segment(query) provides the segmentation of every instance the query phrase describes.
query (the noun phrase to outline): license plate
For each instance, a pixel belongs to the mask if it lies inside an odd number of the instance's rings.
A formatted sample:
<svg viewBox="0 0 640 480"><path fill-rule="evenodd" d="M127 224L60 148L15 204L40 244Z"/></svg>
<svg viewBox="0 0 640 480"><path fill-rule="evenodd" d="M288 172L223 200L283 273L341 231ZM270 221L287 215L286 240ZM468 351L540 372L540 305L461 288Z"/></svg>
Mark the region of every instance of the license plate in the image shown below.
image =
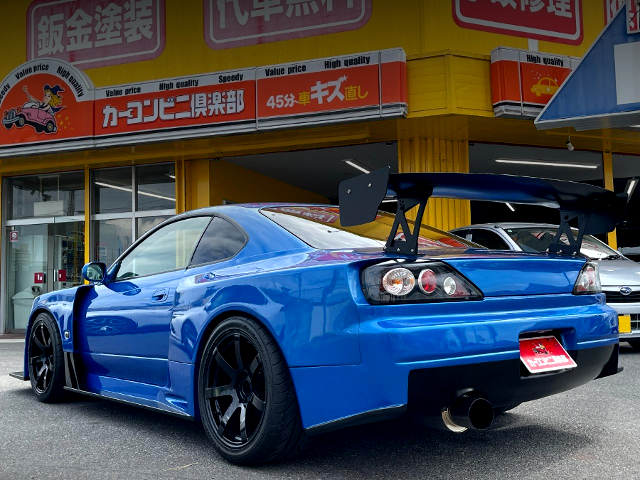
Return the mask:
<svg viewBox="0 0 640 480"><path fill-rule="evenodd" d="M618 316L619 322L619 333L631 333L631 316L629 315L620 315Z"/></svg>
<svg viewBox="0 0 640 480"><path fill-rule="evenodd" d="M520 358L529 372L533 374L575 368L577 365L554 336L548 337L529 338L520 340Z"/></svg>

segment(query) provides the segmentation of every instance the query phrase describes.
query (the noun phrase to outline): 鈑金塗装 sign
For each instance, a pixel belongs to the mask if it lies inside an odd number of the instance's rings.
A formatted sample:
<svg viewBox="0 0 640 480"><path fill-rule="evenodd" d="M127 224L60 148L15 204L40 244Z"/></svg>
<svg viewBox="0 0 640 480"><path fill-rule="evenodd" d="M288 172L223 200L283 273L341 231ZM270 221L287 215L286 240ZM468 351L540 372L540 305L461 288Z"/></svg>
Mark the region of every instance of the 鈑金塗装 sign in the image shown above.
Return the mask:
<svg viewBox="0 0 640 480"><path fill-rule="evenodd" d="M60 151L98 146L121 145L247 132L311 124L315 125L382 118L401 117L407 114L406 58L403 49L391 49L294 63L160 80L95 89L84 73L72 65L56 59L34 60L19 67L6 78L0 87L0 108L4 128L0 128L0 157L36 153L43 144L47 144L47 151Z"/></svg>
<svg viewBox="0 0 640 480"><path fill-rule="evenodd" d="M27 14L27 60L51 58L65 61L82 68L92 68L155 59L161 54L165 46L165 0L111 0L107 2L100 0L36 0L30 4Z"/></svg>

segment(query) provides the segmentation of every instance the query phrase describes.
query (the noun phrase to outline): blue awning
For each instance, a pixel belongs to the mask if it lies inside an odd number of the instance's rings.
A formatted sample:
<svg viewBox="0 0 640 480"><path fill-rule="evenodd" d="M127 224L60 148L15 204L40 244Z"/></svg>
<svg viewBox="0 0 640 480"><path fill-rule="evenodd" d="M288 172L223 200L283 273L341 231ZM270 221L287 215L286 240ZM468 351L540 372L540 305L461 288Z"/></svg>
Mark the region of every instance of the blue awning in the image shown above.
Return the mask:
<svg viewBox="0 0 640 480"><path fill-rule="evenodd" d="M640 52L640 34L627 34L627 6L624 6L613 20L604 30L583 58L578 67L574 70L538 116L534 123L539 130L573 126L577 131L612 128L621 128L640 125Z"/></svg>

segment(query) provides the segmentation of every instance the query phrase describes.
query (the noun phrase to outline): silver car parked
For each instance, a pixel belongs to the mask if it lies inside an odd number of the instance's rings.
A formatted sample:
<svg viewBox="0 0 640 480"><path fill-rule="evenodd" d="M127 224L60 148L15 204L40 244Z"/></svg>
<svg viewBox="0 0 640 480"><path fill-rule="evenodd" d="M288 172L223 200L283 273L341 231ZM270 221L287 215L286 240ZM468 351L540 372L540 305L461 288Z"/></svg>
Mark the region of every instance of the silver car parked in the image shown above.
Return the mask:
<svg viewBox="0 0 640 480"><path fill-rule="evenodd" d="M620 332L620 339L626 341L635 349L640 349L640 265L622 255L591 235L584 235L580 253L591 259L598 261L602 287L608 305L615 309L619 314ZM556 234L558 226L547 224L523 223L494 223L490 224L479 224L451 230L452 233L493 250L508 250L528 252L545 252Z"/></svg>

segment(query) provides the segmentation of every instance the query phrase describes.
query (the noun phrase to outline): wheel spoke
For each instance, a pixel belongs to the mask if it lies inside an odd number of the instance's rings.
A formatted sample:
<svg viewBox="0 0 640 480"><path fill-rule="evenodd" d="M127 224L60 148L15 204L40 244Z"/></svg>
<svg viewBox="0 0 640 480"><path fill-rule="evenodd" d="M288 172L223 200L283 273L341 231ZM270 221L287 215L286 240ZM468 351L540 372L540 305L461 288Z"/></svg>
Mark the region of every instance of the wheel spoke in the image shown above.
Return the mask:
<svg viewBox="0 0 640 480"><path fill-rule="evenodd" d="M30 358L30 365L34 366L38 363L40 362L44 362L43 356L35 356Z"/></svg>
<svg viewBox="0 0 640 480"><path fill-rule="evenodd" d="M36 382L39 382L43 374L47 369L48 368L46 364L43 364L41 368L39 370L36 375Z"/></svg>
<svg viewBox="0 0 640 480"><path fill-rule="evenodd" d="M45 346L40 340L37 336L37 332L34 332L33 337L33 339L37 347L43 352L45 351Z"/></svg>
<svg viewBox="0 0 640 480"><path fill-rule="evenodd" d="M240 428L241 438L243 442L247 442L248 438L247 436L246 423L246 405L244 404L240 404Z"/></svg>
<svg viewBox="0 0 640 480"><path fill-rule="evenodd" d="M227 424L229 420L233 414L239 407L239 402L234 398L230 406L228 407L220 421L220 424L218 428L218 434L222 436L226 428Z"/></svg>
<svg viewBox="0 0 640 480"><path fill-rule="evenodd" d="M240 343L240 335L235 335L234 343L235 353L238 371L243 369L243 364L241 356Z"/></svg>
<svg viewBox="0 0 640 480"><path fill-rule="evenodd" d="M258 411L263 412L265 406L265 402L262 400L254 393L254 394L252 398L251 403Z"/></svg>
<svg viewBox="0 0 640 480"><path fill-rule="evenodd" d="M262 363L259 357L259 355L256 355L256 356L252 362L249 367L249 371L251 375L254 375L256 371Z"/></svg>
<svg viewBox="0 0 640 480"><path fill-rule="evenodd" d="M43 349L46 348L47 341L46 340L46 335L45 329L43 324L40 325L41 340L43 345Z"/></svg>
<svg viewBox="0 0 640 480"><path fill-rule="evenodd" d="M232 381L236 382L235 381L237 377L237 371L231 367L231 366L222 356L219 351L216 351L215 357L214 357L219 366L231 377Z"/></svg>
<svg viewBox="0 0 640 480"><path fill-rule="evenodd" d="M221 397L226 396L233 396L234 391L235 391L232 385L225 385L227 386L213 387L205 389L205 398L208 399Z"/></svg>

